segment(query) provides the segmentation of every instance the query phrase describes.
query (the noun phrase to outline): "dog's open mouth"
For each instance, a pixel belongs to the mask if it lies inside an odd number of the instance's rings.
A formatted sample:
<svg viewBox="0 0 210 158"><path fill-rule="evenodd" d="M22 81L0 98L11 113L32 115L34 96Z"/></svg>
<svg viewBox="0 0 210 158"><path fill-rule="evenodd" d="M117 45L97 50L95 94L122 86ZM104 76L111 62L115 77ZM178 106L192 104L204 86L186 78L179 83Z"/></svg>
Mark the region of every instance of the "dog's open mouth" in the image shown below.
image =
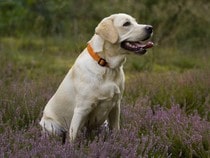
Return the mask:
<svg viewBox="0 0 210 158"><path fill-rule="evenodd" d="M147 50L146 49L153 47L154 43L153 45L153 42L150 41L142 43L143 42L135 41L137 42L129 41L124 41L121 43L121 47L129 51L135 52L137 54L145 54Z"/></svg>

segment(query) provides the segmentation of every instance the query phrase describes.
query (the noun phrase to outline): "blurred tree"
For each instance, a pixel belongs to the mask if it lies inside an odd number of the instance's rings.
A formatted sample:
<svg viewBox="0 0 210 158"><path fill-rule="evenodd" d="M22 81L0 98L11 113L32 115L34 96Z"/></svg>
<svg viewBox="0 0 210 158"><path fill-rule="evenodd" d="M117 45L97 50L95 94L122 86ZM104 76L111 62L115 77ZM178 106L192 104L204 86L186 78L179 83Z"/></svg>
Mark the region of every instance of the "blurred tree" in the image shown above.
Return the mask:
<svg viewBox="0 0 210 158"><path fill-rule="evenodd" d="M105 1L95 0L79 0L75 1L69 0L6 0L8 1L0 0L0 36L13 36L33 34L42 36L61 35L70 35L73 39L75 38L86 37L93 33L95 27L101 19L114 13L124 12L130 14L136 18L139 23L148 23L154 26L155 33L154 37L157 43L171 44L196 47L206 46L207 48L210 35L210 30L205 28L210 25L210 1L204 0L197 1L197 0L188 1L182 0L174 0L170 1L164 0L160 1L152 0L143 0L139 1L135 0L109 0Z"/></svg>

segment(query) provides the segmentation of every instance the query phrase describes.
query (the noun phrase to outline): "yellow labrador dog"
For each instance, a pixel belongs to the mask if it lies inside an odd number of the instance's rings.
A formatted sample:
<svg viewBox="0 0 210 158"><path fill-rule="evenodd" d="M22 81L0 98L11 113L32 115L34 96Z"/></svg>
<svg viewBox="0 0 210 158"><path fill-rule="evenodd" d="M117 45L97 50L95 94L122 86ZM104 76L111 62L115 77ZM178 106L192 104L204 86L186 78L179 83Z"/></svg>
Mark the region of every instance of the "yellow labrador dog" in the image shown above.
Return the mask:
<svg viewBox="0 0 210 158"><path fill-rule="evenodd" d="M75 140L78 132L84 126L91 129L102 124L107 120L110 129L120 129L120 104L124 88L125 77L124 79L123 65L126 60L126 54L132 53L139 54L146 54L146 49L153 46L152 42L147 40L151 37L153 30L151 25L138 24L134 18L126 14L121 13L119 14L114 14L102 20L95 29L95 33L92 38L88 43L87 47L79 56L70 70L67 74L56 92L46 105L40 124L44 130L54 134L62 135L67 132L69 132L70 141Z"/></svg>

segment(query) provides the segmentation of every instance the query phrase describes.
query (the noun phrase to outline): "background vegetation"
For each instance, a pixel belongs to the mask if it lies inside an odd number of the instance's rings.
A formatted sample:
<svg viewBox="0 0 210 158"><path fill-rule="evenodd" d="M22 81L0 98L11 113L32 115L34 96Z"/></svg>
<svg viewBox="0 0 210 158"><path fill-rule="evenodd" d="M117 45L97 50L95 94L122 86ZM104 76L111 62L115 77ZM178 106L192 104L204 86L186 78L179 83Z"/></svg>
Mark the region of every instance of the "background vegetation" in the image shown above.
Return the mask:
<svg viewBox="0 0 210 158"><path fill-rule="evenodd" d="M193 1L180 0L162 1L150 0L114 0L100 1L80 0L74 1L66 0L0 0L0 119L0 157L41 157L45 156L56 157L143 157L210 157L210 123L210 79L210 44L210 17L210 4L208 0ZM147 54L142 56L129 55L125 65L126 81L126 89L123 100L121 122L122 130L118 132L107 133L106 128L98 129L98 134L87 136L83 132L75 144L66 143L63 147L56 138L41 136L41 130L38 124L41 117L44 106L53 94L78 55L86 46L87 42L94 33L94 28L101 19L111 14L124 12L134 16L139 23L153 24L154 30L153 40L156 46L149 50Z"/></svg>

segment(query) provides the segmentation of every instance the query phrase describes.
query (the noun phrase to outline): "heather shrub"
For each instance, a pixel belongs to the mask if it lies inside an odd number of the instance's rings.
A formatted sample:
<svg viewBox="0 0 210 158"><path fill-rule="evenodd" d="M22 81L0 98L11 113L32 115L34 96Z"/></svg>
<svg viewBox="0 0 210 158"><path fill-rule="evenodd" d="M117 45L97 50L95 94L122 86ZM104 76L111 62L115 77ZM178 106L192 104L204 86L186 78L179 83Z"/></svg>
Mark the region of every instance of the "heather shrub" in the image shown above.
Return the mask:
<svg viewBox="0 0 210 158"><path fill-rule="evenodd" d="M40 81L41 82L37 81L30 80L25 76L24 80L22 77L21 72L19 72L20 75L16 72L10 74L9 69L8 73L8 77L5 73L0 82L0 87L1 89L0 94L1 120L3 125L9 126L10 128L18 130L19 129L24 129L26 128L38 118L42 117L41 116L42 111L46 103L52 95L51 91L52 92L56 90L56 82L60 79L55 77L55 79L52 75L50 79L52 81L47 83ZM10 70L13 71L18 71L12 66L11 66L13 70ZM0 128L0 131L4 130L4 128ZM48 80L47 76L46 76L45 80ZM18 76L15 79L14 76ZM23 73L25 73L24 70Z"/></svg>
<svg viewBox="0 0 210 158"><path fill-rule="evenodd" d="M196 114L188 116L185 113L182 109L180 109L179 105L172 105L171 109L167 109L160 107L156 107L155 109L151 109L146 106L144 108L146 101L149 106L150 102L143 99L139 99L133 108L131 108L132 112L132 115L124 115L130 119L136 124L132 126L138 126L139 129L138 134L142 141L146 139L147 150L149 150L145 156L149 154L154 155L156 152L170 155L174 157L180 156L179 153L184 157L190 157L193 155L198 157L202 157L199 152L197 153L193 151L199 151L202 153L206 153L207 155L206 148L206 144L209 144L209 138L208 131L210 127L208 122L202 120L199 115ZM128 117L130 116L134 117L132 119ZM142 118L140 119L134 119L136 118ZM206 128L206 130L202 129Z"/></svg>
<svg viewBox="0 0 210 158"><path fill-rule="evenodd" d="M199 115L195 114L187 116L183 110L178 105L174 105L169 109L158 107L153 111L153 110L144 104L149 102L147 98L143 98L138 100L135 106L125 105L122 106L122 127L120 131L115 131L109 132L103 125L92 139L88 139L83 132L81 133L75 143L66 143L65 145L61 145L61 141L55 137L45 136L47 135L41 135L39 127L35 124L31 124L28 129L17 130L13 130L9 127L5 127L5 132L0 135L1 142L0 143L0 149L1 157L81 157L151 157L155 156L160 157L208 157L210 141L209 135L210 123L202 119Z"/></svg>
<svg viewBox="0 0 210 158"><path fill-rule="evenodd" d="M146 96L150 98L152 108L158 105L170 107L173 102L179 104L188 114L193 113L196 111L203 117L205 118L209 117L209 107L210 101L209 103L210 79L209 81L210 75L209 71L196 70L192 71L186 71L181 74L176 72L160 73L142 73L134 76L128 80L128 84L125 95L126 100L135 104L139 96L144 97Z"/></svg>

